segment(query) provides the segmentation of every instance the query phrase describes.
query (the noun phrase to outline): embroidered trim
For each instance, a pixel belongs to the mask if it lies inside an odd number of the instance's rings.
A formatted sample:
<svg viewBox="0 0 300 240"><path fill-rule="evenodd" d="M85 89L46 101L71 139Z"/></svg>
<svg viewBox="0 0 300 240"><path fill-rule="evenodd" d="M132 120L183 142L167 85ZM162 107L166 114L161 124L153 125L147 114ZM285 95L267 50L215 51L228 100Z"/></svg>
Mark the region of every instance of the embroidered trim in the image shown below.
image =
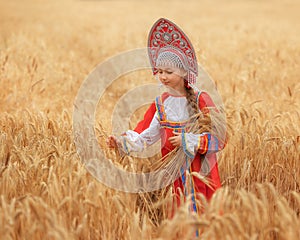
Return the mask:
<svg viewBox="0 0 300 240"><path fill-rule="evenodd" d="M207 142L206 149L207 147L206 151L209 151L210 150L212 145L211 138L211 134L206 134L207 138Z"/></svg>
<svg viewBox="0 0 300 240"><path fill-rule="evenodd" d="M197 149L200 153L201 142L201 138L202 140L201 136L202 138L201 134L198 139L197 148Z"/></svg>
<svg viewBox="0 0 300 240"><path fill-rule="evenodd" d="M217 151L220 150L219 147L219 141L217 137L213 136L213 137L215 141L215 148Z"/></svg>
<svg viewBox="0 0 300 240"><path fill-rule="evenodd" d="M193 159L195 154L189 151L187 147L186 136L186 134L183 129L181 136L182 136L182 145L184 152L188 157Z"/></svg>
<svg viewBox="0 0 300 240"><path fill-rule="evenodd" d="M214 136L209 133L205 133L207 134L201 135L199 137L197 148L200 154L204 154L208 152L216 152L220 150L219 147L219 142L218 138Z"/></svg>
<svg viewBox="0 0 300 240"><path fill-rule="evenodd" d="M196 202L195 194L196 190L195 189L194 176L191 176L191 189L192 199L193 209L197 214L198 212L198 210ZM190 172L192 172L192 169L190 165Z"/></svg>
<svg viewBox="0 0 300 240"><path fill-rule="evenodd" d="M184 190L184 194L186 197L187 194L186 189L187 191L186 184L186 179L185 172L183 167L181 167L180 170L181 175L181 179L183 186Z"/></svg>
<svg viewBox="0 0 300 240"><path fill-rule="evenodd" d="M200 136L199 139L199 145L198 149L200 153L201 154L205 154L207 152L208 148L208 139L207 134Z"/></svg>
<svg viewBox="0 0 300 240"><path fill-rule="evenodd" d="M123 149L124 149L127 155L129 155L129 150L127 144L126 138L124 136L123 138L123 142L122 140L123 145Z"/></svg>
<svg viewBox="0 0 300 240"><path fill-rule="evenodd" d="M209 133L208 140L209 144L208 145L208 151L211 152L220 150L217 148L219 147L218 138L210 134Z"/></svg>
<svg viewBox="0 0 300 240"><path fill-rule="evenodd" d="M163 105L161 96L157 96L159 97L156 97L155 103L157 111L158 112L160 121L165 121L166 119L164 107L164 105Z"/></svg>
<svg viewBox="0 0 300 240"><path fill-rule="evenodd" d="M176 122L166 121L162 121L160 122L162 127L173 129L184 129L186 125L187 122Z"/></svg>

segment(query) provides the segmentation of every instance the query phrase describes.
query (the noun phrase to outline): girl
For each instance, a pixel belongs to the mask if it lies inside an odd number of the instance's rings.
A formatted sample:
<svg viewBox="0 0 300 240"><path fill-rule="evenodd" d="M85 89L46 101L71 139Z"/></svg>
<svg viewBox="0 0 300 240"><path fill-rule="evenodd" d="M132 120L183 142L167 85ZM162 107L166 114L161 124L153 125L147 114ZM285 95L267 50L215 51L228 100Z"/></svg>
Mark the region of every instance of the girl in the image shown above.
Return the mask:
<svg viewBox="0 0 300 240"><path fill-rule="evenodd" d="M218 116L218 111L209 95L205 92L201 92L196 89L194 85L198 74L198 68L197 61L194 50L189 40L183 32L173 23L166 19L161 18L153 26L149 34L148 43L148 51L150 62L152 66L153 74L157 76L162 85L168 90L156 98L145 114L143 119L133 131L129 130L121 137L110 136L107 141L108 146L112 148L120 148L127 153L139 151L161 139L161 151L163 162L175 148L177 151L172 160L178 162L178 159L184 159L185 166L178 166L176 172L180 174L173 184L173 193L176 195L177 207L180 203L180 197L182 192L185 196L190 196L192 200L191 210L197 212L198 208L196 203L197 193L201 193L208 199L210 199L215 190L221 186L216 159L216 152L222 149L224 145L219 136L224 129L217 127L222 125L222 120L215 124L212 123L213 116ZM205 174L209 184L205 183L199 178L200 174Z"/></svg>

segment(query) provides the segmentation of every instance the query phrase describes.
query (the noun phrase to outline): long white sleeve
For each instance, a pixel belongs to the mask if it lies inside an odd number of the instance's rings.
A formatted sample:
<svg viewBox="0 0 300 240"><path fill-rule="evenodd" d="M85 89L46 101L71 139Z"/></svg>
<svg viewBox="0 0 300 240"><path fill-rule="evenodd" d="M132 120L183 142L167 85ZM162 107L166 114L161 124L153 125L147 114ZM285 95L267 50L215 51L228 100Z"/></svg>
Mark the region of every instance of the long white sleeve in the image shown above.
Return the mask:
<svg viewBox="0 0 300 240"><path fill-rule="evenodd" d="M149 146L153 144L160 139L160 123L157 114L155 114L148 128L146 129L142 132L140 134L134 131L130 130L126 131L124 135L121 136L121 140L122 146L125 152L128 154L131 152L139 152L143 151L146 146Z"/></svg>
<svg viewBox="0 0 300 240"><path fill-rule="evenodd" d="M205 135L203 134L197 134L182 132L182 146L185 153L189 158L194 158L199 148L200 141L199 141L201 136Z"/></svg>
<svg viewBox="0 0 300 240"><path fill-rule="evenodd" d="M187 157L193 158L198 151L200 154L204 154L208 153L217 152L221 150L223 145L219 144L219 141L217 137L208 132L205 132L201 134L197 134L189 133L182 132L182 144L185 154L189 156Z"/></svg>

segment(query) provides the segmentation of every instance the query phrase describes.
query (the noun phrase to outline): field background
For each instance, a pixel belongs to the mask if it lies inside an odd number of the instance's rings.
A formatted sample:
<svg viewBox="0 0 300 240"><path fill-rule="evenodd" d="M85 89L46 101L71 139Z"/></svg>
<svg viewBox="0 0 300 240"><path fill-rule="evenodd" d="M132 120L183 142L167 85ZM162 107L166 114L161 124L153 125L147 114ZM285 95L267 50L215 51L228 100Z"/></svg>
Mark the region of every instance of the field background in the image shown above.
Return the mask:
<svg viewBox="0 0 300 240"><path fill-rule="evenodd" d="M192 1L128 1L80 0L46 1L40 0L8 1L0 0L0 239L191 239L197 226L202 233L202 239L300 239L300 109L300 23L299 18L300 0ZM124 51L146 46L148 30L159 17L167 17L181 26L193 42L199 61L213 78L223 99L227 115L229 142L220 156L220 170L223 188L218 191L210 203L203 202L203 215L191 216L185 207L179 210L172 220L163 219L164 211L161 206L154 205L154 197L158 197L157 203L164 199L158 194L126 194L109 189L90 176L78 158L73 141L72 128L73 103L80 85L94 67L109 57ZM102 113L98 112L105 131L110 132L110 110L114 103L123 93L139 84L156 81L147 73L134 75L119 81L99 103Z"/></svg>

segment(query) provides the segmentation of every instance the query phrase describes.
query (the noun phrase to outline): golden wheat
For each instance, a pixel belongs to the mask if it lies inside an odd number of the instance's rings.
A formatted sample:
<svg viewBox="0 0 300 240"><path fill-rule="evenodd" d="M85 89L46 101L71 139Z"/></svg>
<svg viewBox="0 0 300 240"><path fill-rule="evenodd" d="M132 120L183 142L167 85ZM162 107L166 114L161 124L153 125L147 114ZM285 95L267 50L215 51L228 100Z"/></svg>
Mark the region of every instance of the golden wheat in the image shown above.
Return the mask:
<svg viewBox="0 0 300 240"><path fill-rule="evenodd" d="M196 229L201 235L201 239L299 239L300 235L300 126L300 86L299 82L300 30L298 15L300 4L296 1L236 1L185 1L184 6L182 1L91 1L52 1L47 3L34 0L23 1L0 1L0 162L0 239L194 239ZM111 189L101 184L88 173L76 152L72 126L73 105L78 90L83 80L98 63L120 52L146 46L147 34L153 22L162 16L172 19L186 31L194 44L200 62L212 76L223 99L227 118L228 144L219 156L219 167L223 185L208 203L203 196L199 196L200 215L190 214L187 203L179 209L171 220L167 217L172 198L169 188L150 193L129 194ZM113 106L122 95L136 85L156 82L148 71L138 71L119 78L108 89L99 102L96 113L97 122L95 129L101 147L105 148L105 137L111 133L111 117ZM147 171L153 167L153 158L142 162L134 158L125 158L119 161L115 153L105 149L105 153L118 164L128 170ZM129 125L133 127L143 114L144 108L136 112Z"/></svg>

